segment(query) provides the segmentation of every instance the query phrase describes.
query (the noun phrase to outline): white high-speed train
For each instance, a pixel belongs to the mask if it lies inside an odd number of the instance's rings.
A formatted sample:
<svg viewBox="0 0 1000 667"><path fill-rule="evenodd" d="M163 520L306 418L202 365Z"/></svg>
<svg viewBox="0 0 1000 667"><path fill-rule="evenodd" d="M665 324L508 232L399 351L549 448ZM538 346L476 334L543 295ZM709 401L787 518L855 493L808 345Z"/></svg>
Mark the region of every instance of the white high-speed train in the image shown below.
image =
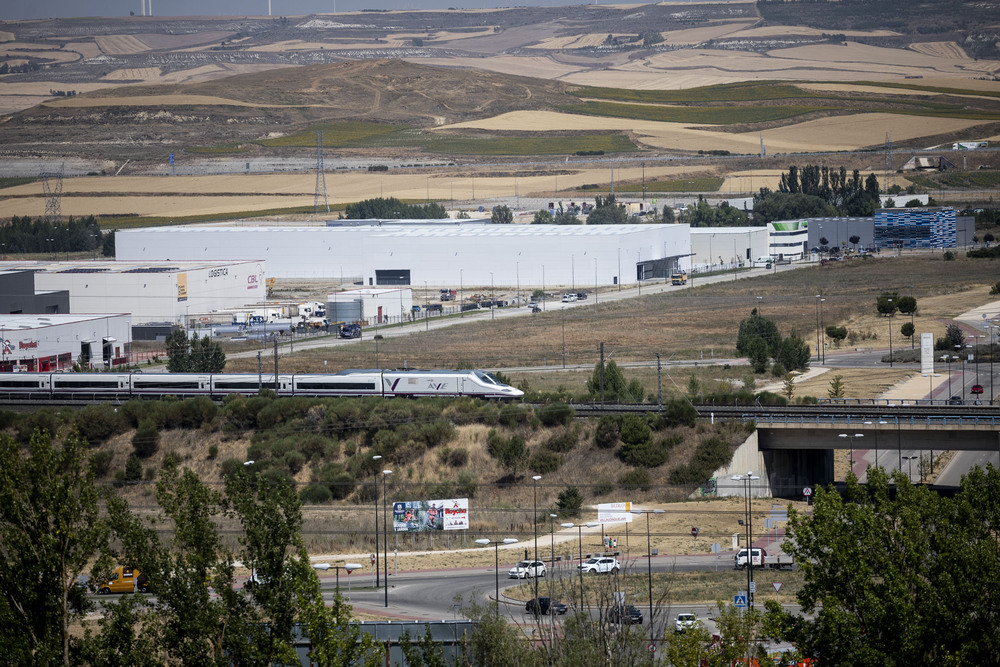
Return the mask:
<svg viewBox="0 0 1000 667"><path fill-rule="evenodd" d="M78 373L0 373L0 400L43 398L74 400L90 400L103 397L121 399L172 396L206 396L219 400L229 394L254 395L262 388L275 390L279 396L353 396L403 397L448 396L469 396L489 399L512 400L522 397L523 392L498 381L495 376L480 370L346 370L332 374L270 374Z"/></svg>

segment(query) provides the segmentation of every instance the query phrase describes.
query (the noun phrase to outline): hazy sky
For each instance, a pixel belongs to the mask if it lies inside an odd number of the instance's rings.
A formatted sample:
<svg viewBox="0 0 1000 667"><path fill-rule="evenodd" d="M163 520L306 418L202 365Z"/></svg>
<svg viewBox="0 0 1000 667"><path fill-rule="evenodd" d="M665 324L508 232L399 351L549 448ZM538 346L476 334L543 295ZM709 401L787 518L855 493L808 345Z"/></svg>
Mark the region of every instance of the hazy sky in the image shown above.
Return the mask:
<svg viewBox="0 0 1000 667"><path fill-rule="evenodd" d="M421 9L474 8L505 6L560 6L586 3L572 0L538 0L510 2L483 0L418 0L381 0L374 2L363 0L270 0L271 16L354 11L366 9L417 10ZM132 12L137 16L142 15L142 0L35 0L31 1L3 0L0 4L0 20L93 16L122 17ZM226 15L235 16L256 15L268 15L268 0L146 0L152 2L152 16ZM613 0L605 0L599 4L620 4Z"/></svg>

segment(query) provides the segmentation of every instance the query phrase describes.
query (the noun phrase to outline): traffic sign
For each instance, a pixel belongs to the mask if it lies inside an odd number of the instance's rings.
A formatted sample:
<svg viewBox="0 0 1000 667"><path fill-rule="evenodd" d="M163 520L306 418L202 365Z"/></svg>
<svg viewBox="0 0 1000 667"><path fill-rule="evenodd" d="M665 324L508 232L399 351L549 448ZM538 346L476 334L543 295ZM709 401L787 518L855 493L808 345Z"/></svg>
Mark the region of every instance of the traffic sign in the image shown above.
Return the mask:
<svg viewBox="0 0 1000 667"><path fill-rule="evenodd" d="M749 584L749 589L751 594L756 593L756 582L752 580Z"/></svg>
<svg viewBox="0 0 1000 667"><path fill-rule="evenodd" d="M805 487L803 490L803 495L807 497L812 495L812 489L809 487Z"/></svg>
<svg viewBox="0 0 1000 667"><path fill-rule="evenodd" d="M655 644L651 643L650 643L647 648L648 652L653 653L655 653L656 649L656 648Z"/></svg>
<svg viewBox="0 0 1000 667"><path fill-rule="evenodd" d="M376 557L374 553L373 552L370 556L370 560L373 565L374 565L376 561Z"/></svg>
<svg viewBox="0 0 1000 667"><path fill-rule="evenodd" d="M745 595L734 595L734 606L739 607L737 608L742 608L747 606L747 599Z"/></svg>
<svg viewBox="0 0 1000 667"><path fill-rule="evenodd" d="M772 582L772 586L773 586L776 592L779 592L782 586L782 582Z"/></svg>
<svg viewBox="0 0 1000 667"><path fill-rule="evenodd" d="M697 527L692 526L691 529L691 533L693 537L697 537L699 530Z"/></svg>

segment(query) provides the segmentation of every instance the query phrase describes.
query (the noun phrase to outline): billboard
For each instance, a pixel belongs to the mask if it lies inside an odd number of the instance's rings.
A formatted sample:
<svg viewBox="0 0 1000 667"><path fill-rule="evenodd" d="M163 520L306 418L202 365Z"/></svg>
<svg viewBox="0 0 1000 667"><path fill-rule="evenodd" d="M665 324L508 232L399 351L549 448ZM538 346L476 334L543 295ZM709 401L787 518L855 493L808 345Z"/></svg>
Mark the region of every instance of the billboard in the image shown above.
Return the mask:
<svg viewBox="0 0 1000 667"><path fill-rule="evenodd" d="M468 498L456 499L400 502L393 502L393 526L394 532L422 532L442 530L461 530L469 528L468 509Z"/></svg>
<svg viewBox="0 0 1000 667"><path fill-rule="evenodd" d="M632 521L631 506L631 502L620 502L618 503L602 503L597 505L598 513L598 524L621 523L627 523Z"/></svg>

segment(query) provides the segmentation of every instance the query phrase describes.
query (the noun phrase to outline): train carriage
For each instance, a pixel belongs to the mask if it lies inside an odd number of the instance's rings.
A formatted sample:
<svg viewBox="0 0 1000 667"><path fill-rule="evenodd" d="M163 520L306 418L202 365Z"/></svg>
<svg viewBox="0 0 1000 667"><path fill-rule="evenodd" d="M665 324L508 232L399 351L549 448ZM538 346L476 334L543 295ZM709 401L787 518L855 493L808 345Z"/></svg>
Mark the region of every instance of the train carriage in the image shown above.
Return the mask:
<svg viewBox="0 0 1000 667"><path fill-rule="evenodd" d="M365 371L357 370L347 370L336 374L308 375L298 374L293 377L293 393L297 395L320 396L379 396L383 394L380 388L381 374L378 370Z"/></svg>

